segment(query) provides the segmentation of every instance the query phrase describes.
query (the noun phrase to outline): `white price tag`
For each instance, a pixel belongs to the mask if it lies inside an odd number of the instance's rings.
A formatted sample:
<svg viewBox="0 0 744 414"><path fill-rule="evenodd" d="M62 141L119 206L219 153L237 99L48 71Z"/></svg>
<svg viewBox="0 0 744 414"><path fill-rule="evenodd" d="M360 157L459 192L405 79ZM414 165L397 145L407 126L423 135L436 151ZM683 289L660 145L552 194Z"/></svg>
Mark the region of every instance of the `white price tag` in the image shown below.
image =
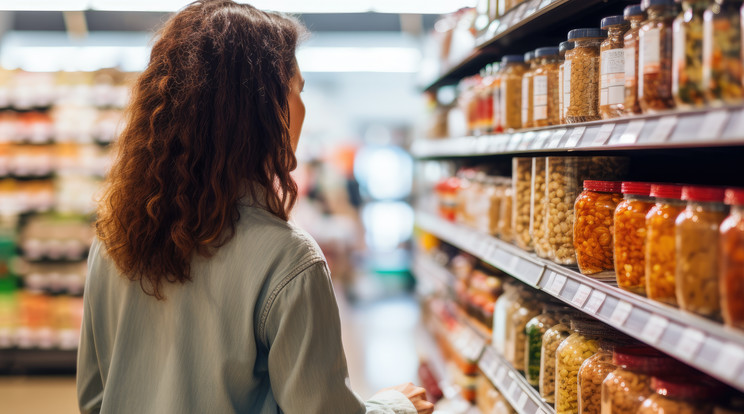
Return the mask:
<svg viewBox="0 0 744 414"><path fill-rule="evenodd" d="M524 405L525 406L528 399L528 395L523 391L520 396L517 402L517 408L521 410L522 409L524 409Z"/></svg>
<svg viewBox="0 0 744 414"><path fill-rule="evenodd" d="M732 343L726 343L722 348L714 367L715 372L718 373L726 379L731 380L735 377L744 360L744 350L739 346Z"/></svg>
<svg viewBox="0 0 744 414"><path fill-rule="evenodd" d="M535 132L527 132L522 138L519 145L518 149L521 150L526 150L530 148L530 146L533 142L535 140L536 134Z"/></svg>
<svg viewBox="0 0 744 414"><path fill-rule="evenodd" d="M605 144L610 136L611 136L614 129L615 125L614 123L609 123L603 125L597 133L593 141L592 142L592 146L601 146Z"/></svg>
<svg viewBox="0 0 744 414"><path fill-rule="evenodd" d="M551 295L559 296L561 291L563 288L567 280L566 276L555 273L547 290Z"/></svg>
<svg viewBox="0 0 744 414"><path fill-rule="evenodd" d="M517 393L518 389L518 385L512 378L512 381L509 386L507 392L508 395L513 396L516 391Z"/></svg>
<svg viewBox="0 0 744 414"><path fill-rule="evenodd" d="M723 131L727 121L729 119L729 115L728 111L722 109L709 112L705 115L698 134L698 139L718 139Z"/></svg>
<svg viewBox="0 0 744 414"><path fill-rule="evenodd" d="M559 146L561 141L565 135L567 131L567 129L566 128L563 128L556 130L553 132L549 142L546 148L548 149L552 149L560 147Z"/></svg>
<svg viewBox="0 0 744 414"><path fill-rule="evenodd" d="M513 256L510 261L507 268L503 270L508 270L513 272L516 268L517 265L520 259L518 256Z"/></svg>
<svg viewBox="0 0 744 414"><path fill-rule="evenodd" d="M545 146L549 139L552 134L551 131L541 131L538 135L530 149L541 149Z"/></svg>
<svg viewBox="0 0 744 414"><path fill-rule="evenodd" d="M700 331L690 327L684 329L680 339L675 348L675 352L681 357L686 360L693 360L706 338L706 336Z"/></svg>
<svg viewBox="0 0 744 414"><path fill-rule="evenodd" d="M563 146L565 148L572 148L576 146L581 139L586 129L587 128L584 126L574 128Z"/></svg>
<svg viewBox="0 0 744 414"><path fill-rule="evenodd" d="M643 340L652 345L656 344L669 324L669 322L667 319L657 315L651 315L645 325L640 335Z"/></svg>
<svg viewBox="0 0 744 414"><path fill-rule="evenodd" d="M645 120L634 120L630 122L623 133L619 139L617 143L622 145L627 144L632 144L636 143L643 128L645 124Z"/></svg>
<svg viewBox="0 0 744 414"><path fill-rule="evenodd" d="M619 301L610 317L610 321L613 325L622 326L625 322L630 314L633 308L631 304L627 302L621 300Z"/></svg>
<svg viewBox="0 0 744 414"><path fill-rule="evenodd" d="M669 115L660 118L650 137L649 142L659 143L664 142L670 137L673 131L677 124L678 120L677 115Z"/></svg>
<svg viewBox="0 0 744 414"><path fill-rule="evenodd" d="M742 140L742 131L744 131L744 109L733 115L733 119L736 123L736 127L728 129L729 133L723 139L732 140Z"/></svg>
<svg viewBox="0 0 744 414"><path fill-rule="evenodd" d="M606 298L606 294L600 291L596 290L591 293L589 300L584 308L585 311L592 315L596 314L599 309L604 302Z"/></svg>
<svg viewBox="0 0 744 414"><path fill-rule="evenodd" d="M508 151L513 151L517 149L522 139L524 134L520 133L516 133L511 135L509 142L506 149Z"/></svg>
<svg viewBox="0 0 744 414"><path fill-rule="evenodd" d="M508 371L507 370L504 366L499 366L498 370L496 373L496 380L499 384L503 385L505 379L506 379Z"/></svg>
<svg viewBox="0 0 744 414"><path fill-rule="evenodd" d="M592 288L586 285L580 285L573 297L571 303L577 307L581 308L584 304L589 296L592 290Z"/></svg>

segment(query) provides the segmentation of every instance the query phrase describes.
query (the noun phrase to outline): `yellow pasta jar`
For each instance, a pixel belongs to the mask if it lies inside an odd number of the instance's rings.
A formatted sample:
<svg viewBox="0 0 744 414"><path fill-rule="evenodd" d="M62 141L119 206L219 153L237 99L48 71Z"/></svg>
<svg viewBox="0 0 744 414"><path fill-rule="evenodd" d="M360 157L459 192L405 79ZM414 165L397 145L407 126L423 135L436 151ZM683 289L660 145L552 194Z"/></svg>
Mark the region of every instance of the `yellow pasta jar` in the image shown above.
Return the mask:
<svg viewBox="0 0 744 414"><path fill-rule="evenodd" d="M584 361L598 352L601 337L609 328L601 323L590 319L576 318L571 321L571 335L562 342L556 352L556 373L555 406L556 414L578 414L579 410L578 393L578 377L579 371Z"/></svg>

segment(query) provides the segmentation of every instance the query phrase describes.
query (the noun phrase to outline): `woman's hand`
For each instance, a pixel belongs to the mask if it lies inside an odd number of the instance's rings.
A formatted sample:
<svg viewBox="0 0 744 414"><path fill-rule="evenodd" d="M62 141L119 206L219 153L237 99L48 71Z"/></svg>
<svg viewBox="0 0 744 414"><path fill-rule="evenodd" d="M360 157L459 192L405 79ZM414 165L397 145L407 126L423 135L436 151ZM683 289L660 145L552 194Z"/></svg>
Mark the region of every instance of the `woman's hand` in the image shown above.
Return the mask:
<svg viewBox="0 0 744 414"><path fill-rule="evenodd" d="M409 382L408 383L389 388L398 391L405 395L413 404L419 414L432 414L434 408L433 404L426 400L426 392L424 388L415 385Z"/></svg>

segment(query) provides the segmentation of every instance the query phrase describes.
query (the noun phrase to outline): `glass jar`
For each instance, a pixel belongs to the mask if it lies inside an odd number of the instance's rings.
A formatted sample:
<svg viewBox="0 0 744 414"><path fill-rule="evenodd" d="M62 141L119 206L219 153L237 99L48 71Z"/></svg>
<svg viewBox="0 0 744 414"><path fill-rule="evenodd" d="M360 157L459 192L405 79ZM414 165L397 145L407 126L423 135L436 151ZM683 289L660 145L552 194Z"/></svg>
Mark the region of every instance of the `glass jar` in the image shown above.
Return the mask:
<svg viewBox="0 0 744 414"><path fill-rule="evenodd" d="M651 383L654 393L646 399L638 410L637 414L714 414L714 402L720 398L724 393L722 386L705 379L692 378L684 382L677 378L666 378L653 377Z"/></svg>
<svg viewBox="0 0 744 414"><path fill-rule="evenodd" d="M621 189L621 182L613 181L607 181L585 180L584 185L584 190L577 198L575 204L574 247L580 272L586 275L590 275L605 271L614 269L613 254L613 215L618 203L622 200Z"/></svg>
<svg viewBox="0 0 744 414"><path fill-rule="evenodd" d="M498 237L506 242L510 242L513 240L512 221L512 213L513 195L511 181L509 178L502 178L501 181L502 194L500 210L501 213L499 218L498 227Z"/></svg>
<svg viewBox="0 0 744 414"><path fill-rule="evenodd" d="M460 179L456 177L451 177L440 181L436 184L435 189L438 201L438 212L441 218L451 221L455 221L458 208L458 193L460 186Z"/></svg>
<svg viewBox="0 0 744 414"><path fill-rule="evenodd" d="M547 330L543 336L541 348L540 363L539 386L540 396L547 402L551 404L555 403L555 383L556 353L559 346L570 334L570 331L568 318L562 318L560 323L553 326Z"/></svg>
<svg viewBox="0 0 744 414"><path fill-rule="evenodd" d="M513 313L510 322L512 328L508 330L506 355L509 356L508 360L514 368L523 373L525 372L525 363L527 356L527 338L526 327L528 322L533 318L541 314L542 305L533 296L524 301L520 307Z"/></svg>
<svg viewBox="0 0 744 414"><path fill-rule="evenodd" d="M561 308L559 304L543 304L542 313L534 317L528 321L525 327L525 346L526 350L524 364L525 377L528 383L536 388L539 386L542 345L543 337L547 330L558 323L558 312Z"/></svg>
<svg viewBox="0 0 744 414"><path fill-rule="evenodd" d="M492 117L493 121L491 127L491 133L499 133L503 132L503 128L502 115L500 107L501 103L501 78L500 63L496 62L492 64L493 74L490 79L491 101L493 110Z"/></svg>
<svg viewBox="0 0 744 414"><path fill-rule="evenodd" d="M559 53L559 49L555 47L538 48L535 52L536 58L538 65L534 72L533 79L533 103L532 110L534 127L541 127L560 124L560 118L558 105L559 93L558 89L559 81L559 68L560 62Z"/></svg>
<svg viewBox="0 0 744 414"><path fill-rule="evenodd" d="M597 321L579 317L571 320L571 335L560 344L556 352L556 379L555 406L556 414L563 414L578 413L578 376L579 370L584 361L593 355L598 351L600 338L609 328Z"/></svg>
<svg viewBox="0 0 744 414"><path fill-rule="evenodd" d="M710 0L682 0L683 12L674 20L673 29L674 34L673 45L674 58L672 64L672 88L676 104L680 107L698 107L705 103L703 83L703 13Z"/></svg>
<svg viewBox="0 0 744 414"><path fill-rule="evenodd" d="M521 110L522 128L530 128L534 126L533 113L533 102L534 92L532 79L538 66L538 62L535 56L535 51L529 51L524 56L525 63L529 67L522 77L522 96Z"/></svg>
<svg viewBox="0 0 744 414"><path fill-rule="evenodd" d="M726 215L726 208L724 204L724 190L715 187L684 186L681 197L688 202L685 210L677 217L675 225L676 259L676 296L680 308L716 320L721 319L718 276L719 272L719 227Z"/></svg>
<svg viewBox="0 0 744 414"><path fill-rule="evenodd" d="M685 203L681 199L682 186L676 185L661 185L653 184L651 188L650 196L655 199L655 203L646 216L646 249L645 256L646 294L648 298L674 306L678 305L675 294L675 269L676 265L675 254L675 220L684 208Z"/></svg>
<svg viewBox="0 0 744 414"><path fill-rule="evenodd" d="M535 252L539 257L545 258L549 257L550 245L548 241L545 223L545 213L547 204L546 193L546 157L533 157L532 160L531 210L530 219L530 234Z"/></svg>
<svg viewBox="0 0 744 414"><path fill-rule="evenodd" d="M489 200L488 207L487 222L485 226L485 231L491 235L496 235L498 230L498 222L500 214L501 202L503 195L503 190L500 189L498 178L489 176L485 181L485 195Z"/></svg>
<svg viewBox="0 0 744 414"><path fill-rule="evenodd" d="M528 157L516 157L512 159L513 204L512 219L512 227L517 246L528 251L532 251L532 242L529 231L531 198L532 192L531 187L532 179L531 175L532 169L532 158Z"/></svg>
<svg viewBox="0 0 744 414"><path fill-rule="evenodd" d="M638 114L642 113L638 98L639 62L639 32L644 20L644 13L639 5L631 5L624 8L624 18L630 23L630 27L624 36L624 42L625 90L624 110L626 115Z"/></svg>
<svg viewBox="0 0 744 414"><path fill-rule="evenodd" d="M504 131L512 131L522 128L521 110L522 96L522 78L527 68L524 62L524 56L520 55L504 55L501 62L502 67L501 72L501 86L500 100L501 119Z"/></svg>
<svg viewBox="0 0 744 414"><path fill-rule="evenodd" d="M744 73L742 61L742 34L740 10L742 6L743 0L718 0L709 6L704 13L703 58L703 78L707 99L712 103L732 104L740 102L744 96L744 90L742 84Z"/></svg>
<svg viewBox="0 0 744 414"><path fill-rule="evenodd" d="M622 15L604 17L601 21L601 28L607 31L607 38L600 45L600 114L603 120L621 116L624 112L625 88L625 74L623 36L630 27Z"/></svg>
<svg viewBox="0 0 744 414"><path fill-rule="evenodd" d="M564 81L567 80L568 87L564 86L566 93L563 104L567 106L566 123L577 123L597 120L601 119L599 112L599 81L600 45L606 34L603 30L592 28L570 30L567 38L575 43L575 47L571 50L566 52L564 66Z"/></svg>
<svg viewBox="0 0 744 414"><path fill-rule="evenodd" d="M478 127L478 133L485 134L492 132L493 118L493 112L494 112L492 96L493 96L493 78L494 76L493 67L490 63L481 72L481 83L478 89L478 98L480 102L479 106Z"/></svg>
<svg viewBox="0 0 744 414"><path fill-rule="evenodd" d="M494 309L492 333L492 345L502 357L505 354L506 328L508 324L507 311L519 297L518 287L517 282L507 281L503 287L503 294L499 296L494 305Z"/></svg>
<svg viewBox="0 0 744 414"><path fill-rule="evenodd" d="M676 6L673 0L643 0L641 6L647 14L647 18L639 32L639 76L638 95L640 105L644 113L654 113L675 107L672 92L672 78L671 63L673 55L673 21L676 16Z"/></svg>
<svg viewBox="0 0 744 414"><path fill-rule="evenodd" d="M559 118L560 124L566 124L566 111L568 107L567 104L568 100L567 95L569 95L570 89L570 78L565 78L565 56L568 51L573 49L576 43L569 41L564 41L559 44L560 65L558 70L559 108Z"/></svg>
<svg viewBox="0 0 744 414"><path fill-rule="evenodd" d="M653 392L651 388L651 379L653 375L681 372L683 365L655 349L644 345L618 347L613 352L613 363L619 367L610 373L602 383L601 400L601 414L616 414L635 413L641 405Z"/></svg>
<svg viewBox="0 0 744 414"><path fill-rule="evenodd" d="M731 213L723 222L720 227L721 246L720 259L721 306L724 320L727 325L740 329L744 329L744 283L744 189L727 189L725 199L726 204L731 205Z"/></svg>
<svg viewBox="0 0 744 414"><path fill-rule="evenodd" d="M618 367L612 361L615 344L608 340L601 340L599 346L597 353L585 360L580 369L578 375L578 412L581 414L601 414L601 393L602 383L607 376Z"/></svg>
<svg viewBox="0 0 744 414"><path fill-rule="evenodd" d="M653 204L650 194L650 184L639 182L622 182L622 191L624 199L617 207L614 214L614 249L615 269L618 286L624 289L644 296L646 284L645 276L646 226L646 216Z"/></svg>

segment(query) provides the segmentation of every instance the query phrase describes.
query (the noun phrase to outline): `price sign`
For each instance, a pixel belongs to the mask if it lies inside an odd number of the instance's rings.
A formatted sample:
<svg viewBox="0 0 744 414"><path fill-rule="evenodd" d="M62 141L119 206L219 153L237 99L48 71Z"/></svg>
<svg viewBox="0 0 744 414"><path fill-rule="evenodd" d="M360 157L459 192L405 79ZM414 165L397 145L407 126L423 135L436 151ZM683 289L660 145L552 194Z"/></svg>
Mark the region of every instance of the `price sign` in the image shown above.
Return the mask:
<svg viewBox="0 0 744 414"><path fill-rule="evenodd" d="M591 314L596 314L599 309L604 302L606 298L606 294L600 291L596 290L592 292L590 297L584 308L585 311Z"/></svg>
<svg viewBox="0 0 744 414"><path fill-rule="evenodd" d="M684 329L680 339L675 348L675 352L684 359L692 361L704 342L706 337L702 332L696 329L688 327Z"/></svg>
<svg viewBox="0 0 744 414"><path fill-rule="evenodd" d="M620 326L624 324L631 312L633 308L631 304L621 300L616 306L610 318L610 322L615 325Z"/></svg>
<svg viewBox="0 0 744 414"><path fill-rule="evenodd" d="M668 115L660 118L650 137L649 142L658 143L665 142L671 135L678 122L678 119L676 115Z"/></svg>
<svg viewBox="0 0 744 414"><path fill-rule="evenodd" d="M528 399L528 395L524 392L522 392L517 402L517 407L520 409L524 409L524 405L525 406Z"/></svg>
<svg viewBox="0 0 744 414"><path fill-rule="evenodd" d="M739 346L732 343L726 343L722 348L714 367L714 371L729 380L733 380L744 361L744 350Z"/></svg>
<svg viewBox="0 0 744 414"><path fill-rule="evenodd" d="M561 142L567 131L567 129L566 128L563 128L556 130L553 132L549 142L547 146L547 149L551 149L558 148Z"/></svg>
<svg viewBox="0 0 744 414"><path fill-rule="evenodd" d="M581 308L585 303L589 296L592 290L592 288L586 285L580 285L573 297L571 303L577 307Z"/></svg>
<svg viewBox="0 0 744 414"><path fill-rule="evenodd" d="M554 273L552 279L547 291L553 295L558 296L563 288L567 280L566 276Z"/></svg>
<svg viewBox="0 0 744 414"><path fill-rule="evenodd" d="M669 322L667 319L657 315L651 315L643 329L640 336L645 341L650 344L656 344L669 324Z"/></svg>
<svg viewBox="0 0 744 414"><path fill-rule="evenodd" d="M704 118L699 130L698 135L698 139L715 139L719 138L729 118L729 113L725 110L716 110L707 113Z"/></svg>
<svg viewBox="0 0 744 414"><path fill-rule="evenodd" d="M584 126L574 128L563 146L565 148L572 148L576 146L582 137L586 129L587 128Z"/></svg>
<svg viewBox="0 0 744 414"><path fill-rule="evenodd" d="M641 119L639 120L635 120L630 122L621 136L616 144L625 145L632 144L636 143L643 128L645 124L645 120Z"/></svg>
<svg viewBox="0 0 744 414"><path fill-rule="evenodd" d="M611 136L613 131L615 127L615 123L609 123L603 125L597 133L593 141L592 142L592 146L601 146L605 144L610 136Z"/></svg>

